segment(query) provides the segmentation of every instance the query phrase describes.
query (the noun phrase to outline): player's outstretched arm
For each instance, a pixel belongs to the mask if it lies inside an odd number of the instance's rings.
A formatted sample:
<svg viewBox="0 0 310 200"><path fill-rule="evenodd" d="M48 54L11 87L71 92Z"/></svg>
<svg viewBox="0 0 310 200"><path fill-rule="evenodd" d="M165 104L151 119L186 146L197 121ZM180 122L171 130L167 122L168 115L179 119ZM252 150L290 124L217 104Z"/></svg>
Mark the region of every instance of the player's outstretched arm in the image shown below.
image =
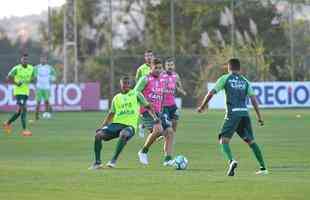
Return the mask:
<svg viewBox="0 0 310 200"><path fill-rule="evenodd" d="M260 113L259 107L257 102L256 97L255 95L251 96L250 95L250 99L256 113L257 117L257 118L259 125L263 126L264 124L264 122Z"/></svg>
<svg viewBox="0 0 310 200"><path fill-rule="evenodd" d="M176 88L180 93L181 91L182 95L186 96L187 94L183 87L181 79L179 75L177 73L177 83L176 81L177 86Z"/></svg>
<svg viewBox="0 0 310 200"><path fill-rule="evenodd" d="M202 103L201 104L197 109L198 112L201 113L204 111L205 107L209 102L212 98L214 94L213 90L211 90L204 98Z"/></svg>

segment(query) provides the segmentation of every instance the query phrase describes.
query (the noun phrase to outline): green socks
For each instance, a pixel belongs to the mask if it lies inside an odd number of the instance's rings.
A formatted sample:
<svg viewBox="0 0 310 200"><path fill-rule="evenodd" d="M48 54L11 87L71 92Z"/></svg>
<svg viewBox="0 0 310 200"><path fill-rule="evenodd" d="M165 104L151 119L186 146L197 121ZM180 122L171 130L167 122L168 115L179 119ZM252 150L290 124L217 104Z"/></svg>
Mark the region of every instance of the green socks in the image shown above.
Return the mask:
<svg viewBox="0 0 310 200"><path fill-rule="evenodd" d="M94 149L95 153L95 162L98 164L102 163L101 162L101 153L102 145L102 141L100 140L95 139Z"/></svg>
<svg viewBox="0 0 310 200"><path fill-rule="evenodd" d="M117 143L115 152L113 158L112 156L112 161L116 161L119 155L123 149L127 142L127 140L122 138L120 138Z"/></svg>
<svg viewBox="0 0 310 200"><path fill-rule="evenodd" d="M220 144L221 150L224 155L226 159L230 161L234 159L233 158L231 150L229 144Z"/></svg>
<svg viewBox="0 0 310 200"><path fill-rule="evenodd" d="M164 158L164 160L165 162L171 160L172 160L172 156L170 155L166 155Z"/></svg>
<svg viewBox="0 0 310 200"><path fill-rule="evenodd" d="M8 124L10 124L14 122L20 115L20 112L16 112L18 113L14 113L14 115L9 119Z"/></svg>
<svg viewBox="0 0 310 200"><path fill-rule="evenodd" d="M142 153L148 153L149 149L145 147L142 148Z"/></svg>
<svg viewBox="0 0 310 200"><path fill-rule="evenodd" d="M22 127L25 131L26 127L26 118L27 112L26 111L22 111L21 116Z"/></svg>
<svg viewBox="0 0 310 200"><path fill-rule="evenodd" d="M253 143L249 145L253 152L257 160L261 167L261 169L266 169L266 167L264 161L263 156L258 145L255 143Z"/></svg>

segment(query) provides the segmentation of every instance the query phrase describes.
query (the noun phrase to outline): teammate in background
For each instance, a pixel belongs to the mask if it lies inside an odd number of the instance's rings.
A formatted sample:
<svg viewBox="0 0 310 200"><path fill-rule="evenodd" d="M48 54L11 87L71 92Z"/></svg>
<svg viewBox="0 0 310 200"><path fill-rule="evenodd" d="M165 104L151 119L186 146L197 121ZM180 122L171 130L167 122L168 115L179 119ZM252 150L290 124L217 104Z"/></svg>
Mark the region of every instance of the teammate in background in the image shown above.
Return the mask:
<svg viewBox="0 0 310 200"><path fill-rule="evenodd" d="M261 116L256 98L250 83L244 76L240 75L240 62L237 58L233 58L228 61L228 69L229 73L222 76L218 79L215 86L205 97L202 103L197 110L201 113L212 98L214 94L215 94L224 89L226 97L226 114L223 126L220 132L219 136L219 140L222 152L229 162L229 167L227 173L228 176L234 176L238 163L233 156L230 148L229 143L235 131L246 143L247 143L252 150L260 166L260 170L255 173L258 175L265 175L269 173L264 162L263 156L259 147L254 140L254 135L252 130L250 118L246 104L246 99L248 95L255 110L257 116L258 122L262 127L264 123Z"/></svg>
<svg viewBox="0 0 310 200"><path fill-rule="evenodd" d="M48 61L47 56L43 55L42 55L40 59L40 64L36 66L34 70L36 79L36 101L37 101L35 117L37 121L39 119L40 105L41 102L43 101L45 105L45 112L46 116L50 116L50 111L51 113L52 109L49 103L50 91L51 85L56 79L56 72L54 68L46 62Z"/></svg>
<svg viewBox="0 0 310 200"><path fill-rule="evenodd" d="M166 85L164 93L163 106L163 112L168 118L172 123L172 127L175 133L176 131L177 125L177 121L179 118L178 107L177 109L175 98L175 92L178 91L184 95L185 97L186 93L183 88L180 77L175 71L175 64L173 59L167 59L165 63L165 71L163 74L163 76L166 81Z"/></svg>
<svg viewBox="0 0 310 200"><path fill-rule="evenodd" d="M130 89L131 88L130 79L129 77L123 77L120 81L121 92L116 95L113 99L111 108L108 115L104 120L101 128L99 128L96 132L94 147L95 155L95 163L88 169L99 169L103 167L101 163L101 159L102 141L108 141L115 138L119 138L116 148L115 152L112 158L107 164L108 167L114 168L116 164L117 159L124 147L127 143L132 137L135 133L139 117L139 109L141 105L149 109L149 113L154 121L158 121L158 120L151 106L145 99L142 94ZM161 129L160 126L155 126L153 131L159 131L155 129Z"/></svg>
<svg viewBox="0 0 310 200"><path fill-rule="evenodd" d="M153 57L154 59L153 51L151 50L146 50L144 54L144 57L145 63L140 66L137 70L135 78L135 82L138 83L139 79L142 77L149 75L151 70L151 64ZM140 123L139 126L139 131L138 133L141 138L144 138L144 129L143 124Z"/></svg>
<svg viewBox="0 0 310 200"><path fill-rule="evenodd" d="M162 105L163 97L164 93L165 81L161 75L162 71L162 62L158 59L153 59L151 66L151 74L140 79L135 88L135 90L139 92L143 92L144 95L148 102L150 102L155 111L157 116L161 119L161 123L163 130L159 131L154 131L154 124L157 123L149 114L145 108L142 108L141 112L143 117L143 124L150 132L142 148L138 153L139 159L142 164L147 165L148 163L148 158L147 154L150 147L154 142L160 135L165 135L164 153L165 151L164 166L168 166L173 164L172 155L173 131L171 127L171 122L170 122L162 116Z"/></svg>
<svg viewBox="0 0 310 200"><path fill-rule="evenodd" d="M153 57L154 59L153 51L151 50L147 50L146 52L145 50L144 57L145 63L143 64L137 69L135 79L136 83L141 79L139 78L146 76L150 74L151 70L151 64Z"/></svg>
<svg viewBox="0 0 310 200"><path fill-rule="evenodd" d="M34 69L32 65L28 64L28 56L27 54L23 54L20 60L21 64L14 66L8 74L7 78L7 82L10 83L14 84L13 87L14 92L13 93L16 98L17 102L18 108L15 114L7 121L3 124L4 131L7 133L11 133L12 129L12 125L11 125L20 115L21 117L22 129L22 135L24 136L28 136L32 135L31 131L27 130L26 122L27 108L26 106L28 97L30 92L29 85L32 80L34 76Z"/></svg>

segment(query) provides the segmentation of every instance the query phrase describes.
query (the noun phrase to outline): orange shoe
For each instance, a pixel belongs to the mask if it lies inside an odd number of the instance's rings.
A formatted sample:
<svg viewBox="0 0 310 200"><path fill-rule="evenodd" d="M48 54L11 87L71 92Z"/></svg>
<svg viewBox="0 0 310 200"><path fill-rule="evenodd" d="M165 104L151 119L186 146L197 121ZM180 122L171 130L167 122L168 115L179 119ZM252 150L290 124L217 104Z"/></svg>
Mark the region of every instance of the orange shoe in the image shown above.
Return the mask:
<svg viewBox="0 0 310 200"><path fill-rule="evenodd" d="M4 122L6 123L3 123L3 128L5 133L7 134L11 134L12 130L12 125L8 124L8 122Z"/></svg>
<svg viewBox="0 0 310 200"><path fill-rule="evenodd" d="M32 136L32 132L28 130L23 130L21 133L22 136L27 136L25 137L29 136Z"/></svg>

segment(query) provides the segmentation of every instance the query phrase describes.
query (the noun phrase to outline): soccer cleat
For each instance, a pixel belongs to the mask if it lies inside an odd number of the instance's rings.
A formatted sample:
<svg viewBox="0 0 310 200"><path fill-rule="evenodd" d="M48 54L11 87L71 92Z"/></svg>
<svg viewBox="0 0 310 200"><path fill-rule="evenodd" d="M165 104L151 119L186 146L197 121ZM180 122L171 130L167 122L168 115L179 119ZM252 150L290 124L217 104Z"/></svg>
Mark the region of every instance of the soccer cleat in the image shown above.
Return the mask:
<svg viewBox="0 0 310 200"><path fill-rule="evenodd" d="M7 134L11 134L12 130L12 126L9 124L7 123L9 122L5 122L4 124L3 122L3 128L5 133Z"/></svg>
<svg viewBox="0 0 310 200"><path fill-rule="evenodd" d="M234 176L235 174L235 169L237 168L238 162L236 160L232 160L229 165L228 171L227 172L227 176Z"/></svg>
<svg viewBox="0 0 310 200"><path fill-rule="evenodd" d="M32 132L28 130L23 130L21 133L21 135L27 137L28 136L32 136Z"/></svg>
<svg viewBox="0 0 310 200"><path fill-rule="evenodd" d="M267 169L261 169L257 171L256 170L256 175L268 175L269 173Z"/></svg>
<svg viewBox="0 0 310 200"><path fill-rule="evenodd" d="M110 168L115 168L116 166L116 162L111 160L112 161L110 161L105 165Z"/></svg>
<svg viewBox="0 0 310 200"><path fill-rule="evenodd" d="M89 170L96 170L104 168L102 167L104 166L100 163L95 163L91 165L88 169Z"/></svg>
<svg viewBox="0 0 310 200"><path fill-rule="evenodd" d="M143 165L148 165L148 155L147 154L142 152L143 151L139 151L138 154L140 163L145 164Z"/></svg>
<svg viewBox="0 0 310 200"><path fill-rule="evenodd" d="M164 160L163 166L173 166L175 162L172 158L171 160L165 161Z"/></svg>
<svg viewBox="0 0 310 200"><path fill-rule="evenodd" d="M140 138L144 138L145 136L145 132L142 124L141 126L140 124L139 128L139 132L138 133Z"/></svg>

